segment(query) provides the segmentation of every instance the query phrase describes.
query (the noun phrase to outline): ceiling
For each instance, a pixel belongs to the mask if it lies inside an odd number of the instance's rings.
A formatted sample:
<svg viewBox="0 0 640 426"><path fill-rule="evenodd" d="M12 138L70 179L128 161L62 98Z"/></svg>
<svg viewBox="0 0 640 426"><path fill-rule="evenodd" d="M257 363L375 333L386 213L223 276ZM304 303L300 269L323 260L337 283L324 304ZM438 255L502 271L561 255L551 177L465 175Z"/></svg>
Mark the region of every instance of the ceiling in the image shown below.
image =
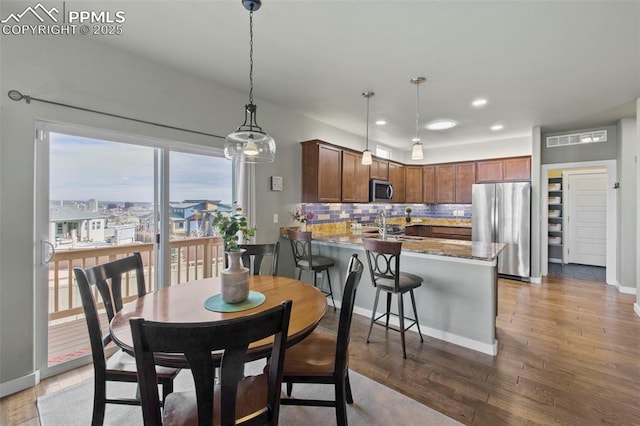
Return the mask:
<svg viewBox="0 0 640 426"><path fill-rule="evenodd" d="M265 0L260 10L254 13L254 94L261 112L265 100L363 137L366 129L366 101L360 93L371 90L377 94L371 99L370 138L394 148L409 150L415 135L416 89L409 81L414 76L427 76L427 82L420 87L420 125L434 119L451 118L459 123L456 128L438 132L421 130L422 141L427 148L528 135L535 125L548 132L580 129L613 123L619 118L635 116L635 100L640 97L640 2L636 1L399 1ZM239 0L211 1L113 1L99 0L84 4L90 10L125 10L126 16L122 36L94 37L96 41L123 49L248 94L248 14ZM482 109L469 106L476 97L486 97L490 103ZM259 123L267 130L276 123L266 123L258 113ZM502 131L491 131L490 126L499 123L505 126ZM385 127L372 124L377 118L387 120ZM242 115L242 106L238 104L238 120Z"/></svg>

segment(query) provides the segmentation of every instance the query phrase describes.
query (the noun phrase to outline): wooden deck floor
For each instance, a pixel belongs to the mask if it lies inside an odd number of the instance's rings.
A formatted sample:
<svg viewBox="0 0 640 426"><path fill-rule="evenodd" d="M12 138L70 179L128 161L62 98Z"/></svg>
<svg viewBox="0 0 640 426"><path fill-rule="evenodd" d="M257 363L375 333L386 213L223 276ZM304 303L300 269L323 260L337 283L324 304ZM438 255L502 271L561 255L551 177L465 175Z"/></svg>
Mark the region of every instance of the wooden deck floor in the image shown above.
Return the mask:
<svg viewBox="0 0 640 426"><path fill-rule="evenodd" d="M86 322L84 318L80 317L79 319L53 325L49 327L48 345L48 365L52 366L89 353L91 352L90 347ZM103 329L106 330L107 325L106 314L100 316Z"/></svg>

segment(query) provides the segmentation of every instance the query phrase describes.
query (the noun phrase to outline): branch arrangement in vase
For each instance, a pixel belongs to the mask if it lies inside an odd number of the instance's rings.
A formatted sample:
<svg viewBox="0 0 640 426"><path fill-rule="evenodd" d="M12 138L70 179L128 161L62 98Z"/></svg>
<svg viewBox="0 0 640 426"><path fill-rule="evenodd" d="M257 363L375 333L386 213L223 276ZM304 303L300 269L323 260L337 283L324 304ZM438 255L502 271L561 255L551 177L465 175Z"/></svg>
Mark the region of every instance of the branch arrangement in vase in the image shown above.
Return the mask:
<svg viewBox="0 0 640 426"><path fill-rule="evenodd" d="M224 251L239 251L238 242L241 234L244 240L255 235L256 227L249 227L246 216L242 212L242 207L236 207L234 211L228 212L224 212L216 211L212 218L211 224L212 228L217 229L219 234L224 239Z"/></svg>

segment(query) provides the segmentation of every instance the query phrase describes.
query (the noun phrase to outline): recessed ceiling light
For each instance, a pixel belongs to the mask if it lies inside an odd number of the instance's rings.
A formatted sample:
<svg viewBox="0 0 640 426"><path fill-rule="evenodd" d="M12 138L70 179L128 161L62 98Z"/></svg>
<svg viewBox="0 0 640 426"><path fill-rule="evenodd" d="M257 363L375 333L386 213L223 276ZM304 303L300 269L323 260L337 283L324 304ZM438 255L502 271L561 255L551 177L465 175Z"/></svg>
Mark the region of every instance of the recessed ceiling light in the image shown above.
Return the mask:
<svg viewBox="0 0 640 426"><path fill-rule="evenodd" d="M483 98L476 98L478 99L474 99L471 104L472 106L478 108L487 105L488 101L487 99Z"/></svg>
<svg viewBox="0 0 640 426"><path fill-rule="evenodd" d="M491 125L491 130L494 131L499 131L504 129L504 126L500 124L496 124L492 126Z"/></svg>
<svg viewBox="0 0 640 426"><path fill-rule="evenodd" d="M452 128L456 126L457 122L453 120L449 119L442 119L438 120L435 120L430 122L426 124L426 128L430 130L444 130Z"/></svg>
<svg viewBox="0 0 640 426"><path fill-rule="evenodd" d="M378 120L374 123L377 125L385 125L386 123L386 121L384 120Z"/></svg>

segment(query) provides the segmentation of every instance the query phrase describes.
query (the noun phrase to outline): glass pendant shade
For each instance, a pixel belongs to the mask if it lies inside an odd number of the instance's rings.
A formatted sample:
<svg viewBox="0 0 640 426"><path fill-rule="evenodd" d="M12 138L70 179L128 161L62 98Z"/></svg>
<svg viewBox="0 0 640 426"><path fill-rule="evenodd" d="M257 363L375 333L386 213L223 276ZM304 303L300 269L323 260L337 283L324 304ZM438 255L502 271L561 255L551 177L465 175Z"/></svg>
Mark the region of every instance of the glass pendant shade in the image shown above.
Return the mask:
<svg viewBox="0 0 640 426"><path fill-rule="evenodd" d="M363 152L362 161L362 165L371 165L372 163L372 157L371 153L368 149Z"/></svg>
<svg viewBox="0 0 640 426"><path fill-rule="evenodd" d="M263 130L257 123L256 115L257 111L257 107L253 102L253 12L259 9L261 5L261 1L257 0L243 0L243 6L250 11L249 30L250 28L249 79L250 86L249 95L249 103L245 105L245 116L243 124L225 138L224 156L228 159L239 159L247 163L269 163L275 161L276 147L275 140Z"/></svg>
<svg viewBox="0 0 640 426"><path fill-rule="evenodd" d="M245 122L225 138L225 145L224 154L227 159L232 159L236 158L241 159L247 163L269 163L275 161L276 147L274 139L263 131L261 127L257 125L256 118L256 113L257 107L253 104L247 104L245 107Z"/></svg>
<svg viewBox="0 0 640 426"><path fill-rule="evenodd" d="M423 147L421 143L417 142L413 144L412 149L411 159L414 160L422 160L423 158Z"/></svg>

